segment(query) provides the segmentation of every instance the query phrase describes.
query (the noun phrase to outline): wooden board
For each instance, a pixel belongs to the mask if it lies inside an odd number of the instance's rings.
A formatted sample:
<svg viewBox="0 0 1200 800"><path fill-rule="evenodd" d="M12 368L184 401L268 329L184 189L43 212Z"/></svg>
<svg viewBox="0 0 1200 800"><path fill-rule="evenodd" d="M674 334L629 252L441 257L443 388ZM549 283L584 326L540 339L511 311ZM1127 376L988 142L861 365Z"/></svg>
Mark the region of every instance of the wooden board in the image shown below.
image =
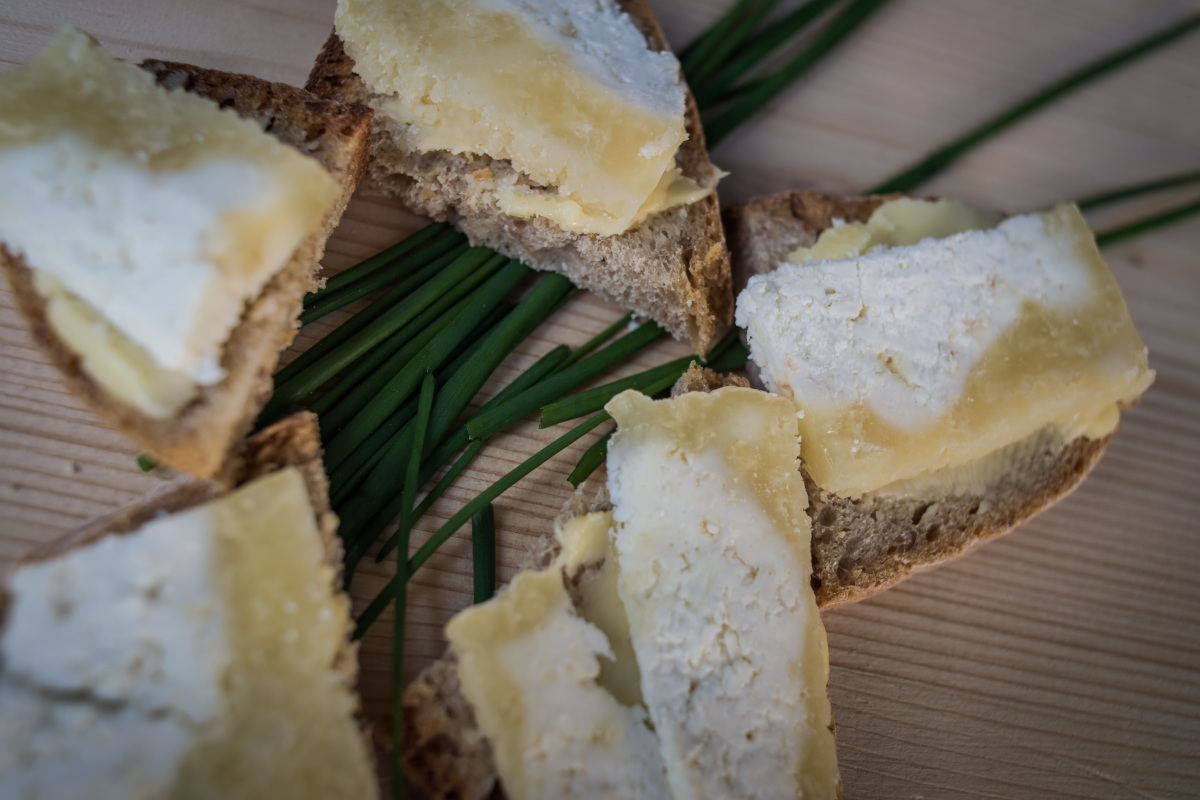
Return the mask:
<svg viewBox="0 0 1200 800"><path fill-rule="evenodd" d="M1193 221L1106 251L1159 376L1143 402L1124 417L1122 429L1092 477L1073 495L1016 532L868 601L827 613L832 669L831 687L846 797L1175 798L1200 796L1200 350L1200 222ZM1183 0L924 0L898 0L777 102L715 150L714 160L731 173L720 189L725 203L797 186L843 192L863 191L942 141L1056 76L1197 9ZM923 190L1009 211L1024 211L1127 182L1200 167L1200 36L1195 35L1054 106L968 158ZM31 548L152 489L168 476L138 472L137 450L69 396L25 333L6 289L0 289L0 561L10 562ZM334 0L117 0L24 2L0 1L0 59L6 66L29 59L59 25L71 23L90 31L121 57L166 57L300 84L331 25ZM470 598L470 544L460 535L416 576L408 627L410 675L442 651L441 624ZM588 439L513 488L498 504L501 578L509 578L536 537L545 536L570 489L564 479ZM325 265L332 273L388 245L421 223L385 200L357 198L331 243ZM418 527L424 536L491 481L557 434L527 423L498 441ZM583 296L565 308L500 369L501 383L557 343L578 344L620 314L611 304ZM384 713L390 660L389 617L363 644L362 687L368 714ZM684 45L730 1L651 0L671 41ZM359 609L387 579L392 567L368 563L353 588ZM684 353L682 345L663 343L637 361L644 366ZM302 331L299 349L329 327L323 322ZM1183 197L1175 194L1130 210L1134 215ZM1101 230L1115 218L1107 213L1094 220Z"/></svg>

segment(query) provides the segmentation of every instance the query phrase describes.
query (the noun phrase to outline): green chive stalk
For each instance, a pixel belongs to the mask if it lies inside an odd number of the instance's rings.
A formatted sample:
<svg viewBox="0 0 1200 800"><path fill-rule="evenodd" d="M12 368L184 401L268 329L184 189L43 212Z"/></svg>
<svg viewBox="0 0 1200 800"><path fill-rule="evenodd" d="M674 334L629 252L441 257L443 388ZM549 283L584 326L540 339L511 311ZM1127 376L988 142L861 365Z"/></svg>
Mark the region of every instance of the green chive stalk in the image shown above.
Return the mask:
<svg viewBox="0 0 1200 800"><path fill-rule="evenodd" d="M1200 170L1190 172L1110 190L1085 197L1075 202L1081 210L1087 211L1109 204L1193 183L1200 182Z"/></svg>
<svg viewBox="0 0 1200 800"><path fill-rule="evenodd" d="M807 48L776 72L755 82L732 105L705 128L705 137L710 147L714 147L805 72L817 63L819 59L852 33L888 0L856 0L820 32Z"/></svg>
<svg viewBox="0 0 1200 800"><path fill-rule="evenodd" d="M421 245L439 235L449 227L448 223L429 223L417 232L411 234L392 246L328 279L323 288L306 296L304 300L304 307L311 305L323 297L339 290L371 274L383 266L405 257Z"/></svg>
<svg viewBox="0 0 1200 800"><path fill-rule="evenodd" d="M473 587L473 598L475 603L487 602L494 594L496 582L496 540L494 506L490 503L472 517Z"/></svg>
<svg viewBox="0 0 1200 800"><path fill-rule="evenodd" d="M1192 216L1200 213L1200 198L1166 211L1140 219L1116 228L1097 234L1096 241L1098 247L1106 247L1165 226L1170 225Z"/></svg>
<svg viewBox="0 0 1200 800"><path fill-rule="evenodd" d="M381 612L397 595L399 588L399 578L406 580L451 536L474 515L526 476L593 429L611 417L605 412L601 412L560 437L504 476L473 500L468 503L429 538L408 561L407 570L390 581L357 620L353 638L359 639L377 619Z"/></svg>
<svg viewBox="0 0 1200 800"><path fill-rule="evenodd" d="M943 146L922 160L896 174L873 189L870 193L883 194L909 191L945 169L974 148L1061 97L1106 75L1132 61L1151 53L1200 27L1200 12L1188 16L1166 29L1087 65L1048 87L1035 93L1008 110L988 120L957 139Z"/></svg>
<svg viewBox="0 0 1200 800"><path fill-rule="evenodd" d="M616 430L615 426L601 436L584 452L576 466L568 476L568 481L576 489L602 464L606 461L608 444Z"/></svg>
<svg viewBox="0 0 1200 800"><path fill-rule="evenodd" d="M553 374L537 385L473 418L467 424L468 431L472 439L487 438L537 410L545 403L561 396L575 387L606 371L663 336L666 332L655 323L647 323L592 355Z"/></svg>
<svg viewBox="0 0 1200 800"><path fill-rule="evenodd" d="M509 261L473 296L472 302L405 364L379 391L375 398L328 443L325 454L327 468L335 468L350 456L416 389L425 371L435 369L443 363L472 330L476 321L503 300L531 270L517 261Z"/></svg>
<svg viewBox="0 0 1200 800"><path fill-rule="evenodd" d="M711 79L697 83L689 82L698 104L703 110L719 104L731 91L737 82L775 51L840 1L836 0L810 0L805 3L751 39L734 58L729 58L733 51L726 55L725 63L715 63Z"/></svg>
<svg viewBox="0 0 1200 800"><path fill-rule="evenodd" d="M446 236L428 245L419 252L375 272L336 292L326 294L306 308L298 318L302 326L367 296L380 288L399 282L394 290L398 293L406 293L425 282L438 269L434 266L446 254L461 254L468 249L465 236L457 234Z"/></svg>
<svg viewBox="0 0 1200 800"><path fill-rule="evenodd" d="M744 2L738 2L717 26L726 25L726 19L733 15L732 25L719 32L709 31L698 45L703 45L703 51L691 57L682 57L680 61L684 76L693 92L715 71L719 69L753 32L761 21L777 4L777 0L765 0L750 7ZM782 21L771 27L777 27Z"/></svg>

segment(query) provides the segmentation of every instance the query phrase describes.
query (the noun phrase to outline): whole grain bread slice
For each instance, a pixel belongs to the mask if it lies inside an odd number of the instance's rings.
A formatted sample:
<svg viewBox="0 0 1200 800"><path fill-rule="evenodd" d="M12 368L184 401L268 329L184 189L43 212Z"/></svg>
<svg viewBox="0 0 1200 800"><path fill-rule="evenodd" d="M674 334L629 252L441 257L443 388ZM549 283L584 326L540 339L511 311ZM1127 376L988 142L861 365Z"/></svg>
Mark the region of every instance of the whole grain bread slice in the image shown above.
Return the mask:
<svg viewBox="0 0 1200 800"><path fill-rule="evenodd" d="M324 99L300 89L250 76L155 60L140 64L164 87L195 93L258 123L266 132L320 162L340 185L342 192L321 223L246 308L241 321L224 345L220 363L227 376L214 385L202 387L197 397L174 417L158 420L114 396L82 369L77 355L63 341L46 318L46 301L34 288L32 266L0 245L0 269L7 274L19 309L31 328L33 337L60 372L69 389L84 399L98 414L164 464L195 474L228 482L236 472L240 447L256 416L272 392L272 377L281 351L293 341L304 294L318 286L316 275L325 245L365 169L371 112L366 106L347 105Z"/></svg>
<svg viewBox="0 0 1200 800"><path fill-rule="evenodd" d="M334 32L318 56L306 87L316 94L344 102L365 103L376 110L371 139L371 160L364 186L402 200L411 210L438 220L448 220L466 234L474 245L485 245L534 268L562 273L578 286L596 293L657 322L679 339L686 339L703 355L732 322L733 306L729 262L716 193L689 205L659 212L623 234L607 237L566 232L545 218L516 218L499 211L494 192L498 183L518 176L510 162L482 155L423 152L407 146L406 126L380 111L380 100L354 72L354 63ZM689 91L686 100L685 123L689 136L676 155L684 175L711 186L720 175L708 158L697 106ZM656 52L670 49L645 0L617 0Z"/></svg>
<svg viewBox="0 0 1200 800"><path fill-rule="evenodd" d="M847 498L820 489L803 468L813 525L814 585L819 605L828 606L853 601L885 588L923 568L934 566L1016 526L1073 490L1097 462L1112 435L1097 439L1081 437L1060 446L1050 440L1035 448L1023 448L1011 467L980 492L913 498L875 497ZM798 190L745 203L727 210L726 217L739 292L751 276L772 271L794 248L812 245L821 232L833 225L833 221L865 222L880 205L899 196L840 197Z"/></svg>

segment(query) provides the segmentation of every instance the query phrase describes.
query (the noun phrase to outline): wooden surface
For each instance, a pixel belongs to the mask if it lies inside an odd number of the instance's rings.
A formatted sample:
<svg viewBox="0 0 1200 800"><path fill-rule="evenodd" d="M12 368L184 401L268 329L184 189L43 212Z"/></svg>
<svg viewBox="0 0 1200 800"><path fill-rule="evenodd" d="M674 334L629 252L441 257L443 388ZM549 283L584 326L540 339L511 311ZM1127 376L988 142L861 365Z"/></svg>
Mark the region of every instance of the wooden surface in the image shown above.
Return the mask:
<svg viewBox="0 0 1200 800"><path fill-rule="evenodd" d="M827 613L832 668L831 688L846 798L1070 797L1177 798L1200 796L1200 352L1200 221L1193 221L1106 251L1159 376L1143 402L1123 418L1122 429L1092 477L1073 495L1017 531L866 602ZM1175 0L896 0L812 74L714 152L714 160L731 174L720 187L724 203L798 186L843 192L863 191L945 139L1046 81L1197 9L1197 3ZM1200 34L1062 102L983 149L922 190L1008 211L1023 211L1132 181L1200 167ZM0 296L0 557L4 562L159 485L170 476L138 472L135 449L69 396L26 335L5 288ZM300 84L331 25L334 0L46 0L0 0L0 58L5 66L29 59L59 25L71 23L90 31L121 57L166 57ZM411 604L409 674L440 653L443 621L470 600L469 544L458 536L417 575ZM498 504L501 576L509 579L535 537L546 535L570 488L564 478L589 438L510 491ZM388 202L359 197L331 242L325 266L336 271L383 247L420 223ZM557 433L527 424L495 444L419 527L428 533L489 482ZM619 315L612 305L586 297L575 300L500 370L503 382L556 343L577 344ZM363 695L370 715L385 710L391 619L386 617L363 646ZM672 42L686 44L729 0L651 0ZM359 607L381 587L392 568L369 564L353 587ZM643 366L683 353L680 345L664 344L641 358ZM301 333L298 349L312 342L322 328ZM1115 218L1108 213L1094 221L1101 230Z"/></svg>

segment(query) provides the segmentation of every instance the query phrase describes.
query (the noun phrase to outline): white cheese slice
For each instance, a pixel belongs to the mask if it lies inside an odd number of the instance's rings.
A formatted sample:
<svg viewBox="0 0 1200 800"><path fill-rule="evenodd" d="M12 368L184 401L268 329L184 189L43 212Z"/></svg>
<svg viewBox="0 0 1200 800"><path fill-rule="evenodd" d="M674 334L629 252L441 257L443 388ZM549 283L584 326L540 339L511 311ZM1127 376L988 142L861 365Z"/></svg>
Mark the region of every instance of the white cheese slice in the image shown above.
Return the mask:
<svg viewBox="0 0 1200 800"><path fill-rule="evenodd" d="M696 201L713 190L681 175L674 156L687 135L684 124L685 90L674 54L649 50L642 32L614 0L339 0L335 26L355 64L355 71L381 99L381 111L406 126L402 134L416 150L484 154L511 163L521 180L497 183L497 203L501 212L520 217L543 216L570 232L615 235L660 209Z"/></svg>
<svg viewBox="0 0 1200 800"><path fill-rule="evenodd" d="M797 465L798 449L795 409L789 401L749 389L728 388L655 402L633 391L620 394L606 407L619 424L608 453L608 488L614 507L614 545L619 562L618 585L640 671L642 693L657 734L675 800L687 798L834 798L838 782L829 700L827 644L811 587L810 529L804 485Z"/></svg>
<svg viewBox="0 0 1200 800"><path fill-rule="evenodd" d="M333 593L334 570L327 565L302 476L290 468L258 480L214 502L150 520L132 533L108 536L54 559L18 568L6 587L9 601L0 642L0 798L253 798L274 795L292 798L372 798L377 792L372 766L354 717L356 698L333 672L348 626L348 600Z"/></svg>
<svg viewBox="0 0 1200 800"><path fill-rule="evenodd" d="M1119 290L1077 208L1065 204L1045 213L1012 217L990 230L974 230L902 246L879 246L845 259L783 264L770 273L753 277L738 298L736 320L746 329L752 356L768 389L793 400L802 411L803 457L811 476L822 487L836 493L855 495L922 474L967 463L1054 424L1069 433L1093 429L1098 418L1115 422L1115 409L1134 400L1152 382L1146 351L1130 319Z"/></svg>
<svg viewBox="0 0 1200 800"><path fill-rule="evenodd" d="M599 658L613 658L603 632L577 615L557 564L546 570L521 574L491 601L463 611L451 620L445 631L458 661L458 674L465 698L472 704L480 728L491 744L505 795L513 800L597 797L668 798L663 762L643 708L624 705L597 683L600 671Z"/></svg>
<svg viewBox="0 0 1200 800"><path fill-rule="evenodd" d="M0 242L45 277L37 283L52 305L51 323L83 356L83 367L118 397L159 418L172 415L195 394L195 385L213 385L223 377L221 349L246 308L314 230L338 195L338 185L320 163L279 142L255 123L194 94L161 88L147 71L112 58L89 36L66 28L31 62L0 77ZM138 379L153 368L174 376L161 387L155 379ZM192 392L181 391L181 380L193 383ZM124 388L131 376L140 386Z"/></svg>

